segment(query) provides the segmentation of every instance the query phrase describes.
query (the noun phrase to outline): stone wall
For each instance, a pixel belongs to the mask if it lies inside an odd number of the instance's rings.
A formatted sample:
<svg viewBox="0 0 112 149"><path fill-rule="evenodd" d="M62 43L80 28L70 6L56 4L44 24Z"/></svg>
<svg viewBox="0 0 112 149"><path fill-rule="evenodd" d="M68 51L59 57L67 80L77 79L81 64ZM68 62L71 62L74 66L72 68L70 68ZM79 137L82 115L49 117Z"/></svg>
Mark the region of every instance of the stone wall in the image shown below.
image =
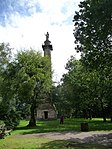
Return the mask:
<svg viewBox="0 0 112 149"><path fill-rule="evenodd" d="M56 119L57 117L57 112L55 106L49 103L43 103L45 104L40 104L37 109L37 119Z"/></svg>

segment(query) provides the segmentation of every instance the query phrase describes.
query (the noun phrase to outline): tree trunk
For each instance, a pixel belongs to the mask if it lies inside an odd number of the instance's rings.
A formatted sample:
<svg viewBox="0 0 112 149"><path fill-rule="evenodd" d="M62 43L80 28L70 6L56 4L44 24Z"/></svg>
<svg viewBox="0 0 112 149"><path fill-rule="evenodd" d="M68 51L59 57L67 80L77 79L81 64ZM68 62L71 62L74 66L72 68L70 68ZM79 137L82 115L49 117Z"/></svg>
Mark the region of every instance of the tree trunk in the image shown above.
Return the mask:
<svg viewBox="0 0 112 149"><path fill-rule="evenodd" d="M28 126L33 127L37 126L36 125L35 112L35 107L36 109L35 103L32 103L30 110L31 114L31 116Z"/></svg>
<svg viewBox="0 0 112 149"><path fill-rule="evenodd" d="M91 109L93 108L89 109L91 108L88 109L89 119L92 120L92 113Z"/></svg>
<svg viewBox="0 0 112 149"><path fill-rule="evenodd" d="M106 122L106 118L105 109L104 108L102 99L100 99L102 112L103 122Z"/></svg>
<svg viewBox="0 0 112 149"><path fill-rule="evenodd" d="M112 124L112 109L111 106L112 108L112 103L110 101L109 103L110 115L110 121Z"/></svg>
<svg viewBox="0 0 112 149"><path fill-rule="evenodd" d="M83 115L84 119L88 119L88 114L86 109L83 110Z"/></svg>

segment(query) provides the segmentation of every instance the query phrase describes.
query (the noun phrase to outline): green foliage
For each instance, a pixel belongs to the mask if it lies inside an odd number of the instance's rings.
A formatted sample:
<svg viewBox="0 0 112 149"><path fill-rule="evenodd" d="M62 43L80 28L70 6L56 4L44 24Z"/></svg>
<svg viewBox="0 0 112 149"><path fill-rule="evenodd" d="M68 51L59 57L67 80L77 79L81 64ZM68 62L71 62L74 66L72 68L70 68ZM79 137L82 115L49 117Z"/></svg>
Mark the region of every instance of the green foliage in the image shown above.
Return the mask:
<svg viewBox="0 0 112 149"><path fill-rule="evenodd" d="M24 120L20 121L20 122L19 126L17 126L15 131L12 133L16 135L19 134L24 134L22 135L29 134L37 133L54 132L65 132L63 131L67 132L74 131L80 132L80 129L81 123L86 122L88 123L89 127L89 131L112 131L112 126L111 128L112 124L108 121L110 120L108 118L107 122L103 122L103 119L101 118L93 118L92 120L80 118L66 118L64 119L64 123L65 124L61 125L58 118L58 120L50 120L42 121L38 120L37 125L37 126L33 128L29 127L30 128L26 127L28 123L28 121Z"/></svg>
<svg viewBox="0 0 112 149"><path fill-rule="evenodd" d="M18 54L18 59L17 57L18 62L15 64L17 65L16 68L18 69L18 73L16 70L16 74L18 78L19 83L18 84L18 94L23 96L21 98L27 100L30 104L32 101L32 96L36 100L40 99L37 97L42 96L41 92L43 93L44 91L48 92L50 89L51 82L50 73L50 64L48 59L44 57L43 57L38 53L37 53L34 51L27 51ZM28 100L26 99L30 99Z"/></svg>
<svg viewBox="0 0 112 149"><path fill-rule="evenodd" d="M4 124L4 123L1 119L0 121L0 125Z"/></svg>
<svg viewBox="0 0 112 149"><path fill-rule="evenodd" d="M50 60L46 57L42 57L41 54L35 51L31 50L27 51L22 51L18 53L16 58L8 64L4 73L4 78L2 86L2 92L3 104L6 100L7 106L11 106L13 105L18 111L22 110L21 108L27 107L28 108L30 107L27 105L30 105L31 117L32 124L30 125L35 125L35 117L34 113L37 106L37 104L41 102L43 98L45 98L50 91L52 83L51 78L50 64ZM27 114L29 111L26 113ZM20 110L19 108L20 106Z"/></svg>
<svg viewBox="0 0 112 149"><path fill-rule="evenodd" d="M0 46L0 76L2 72L4 69L5 69L11 58L11 49L9 45L10 44L1 43Z"/></svg>
<svg viewBox="0 0 112 149"><path fill-rule="evenodd" d="M110 113L106 110L110 107L109 104L112 105L112 99L110 95L111 95L112 89L112 80L111 82L112 74L112 63L111 59L112 55L112 8L111 10L112 1L108 0L94 0L88 1L90 0L85 0L79 3L79 11L75 12L74 19L74 24L75 28L74 33L76 48L77 52L81 52L81 60L84 65L85 65L86 69L93 73L94 73L96 80L96 88L93 90L96 95L94 99L97 98L100 102L102 111L102 115L104 115L104 120L105 122L105 117ZM110 110L111 112L111 107Z"/></svg>
<svg viewBox="0 0 112 149"><path fill-rule="evenodd" d="M18 125L21 118L21 116L19 112L20 108L19 111L17 108L16 110L16 105L14 101L12 100L8 100L7 98L4 102L4 98L0 105L0 117L4 122L7 126L12 126L13 128L17 126Z"/></svg>
<svg viewBox="0 0 112 149"><path fill-rule="evenodd" d="M12 60L11 49L9 45L10 44L1 43L0 46L0 117L4 122L5 124L9 126L10 125L15 127L16 125L17 127L19 116L17 113L17 112L14 108L14 102L15 102L14 100L10 101L10 100L12 96L11 92L10 91L9 84L12 83L8 80L4 82L6 74L5 73L9 64L10 64L11 60Z"/></svg>
<svg viewBox="0 0 112 149"><path fill-rule="evenodd" d="M66 68L68 71L68 73L63 76L63 90L65 91L64 95L65 94L66 101L67 99L71 106L71 114L74 115L74 112L75 112L75 116L77 116L76 112L75 111L77 111L76 108L77 110L77 106L80 112L81 108L80 110L81 100L80 96L81 97L80 95L82 94L80 94L82 89L82 75L83 75L82 71L83 71L82 69L79 61L73 60L74 59L73 56L67 64L66 63ZM81 116L80 113L79 116Z"/></svg>
<svg viewBox="0 0 112 149"><path fill-rule="evenodd" d="M75 146L75 148L77 147L78 149L87 148L89 149L94 148L100 148L102 149L109 148L109 146L105 147L103 145L93 144L83 144L68 140L57 140L49 139L41 137L35 138L31 136L26 138L25 135L26 134L33 134L41 132L51 132L55 131L59 133L63 132L64 134L68 132L75 131L80 134L80 123L84 121L84 119L65 119L65 121L64 125L60 125L59 123L60 122L56 120L50 121L38 121L37 126L38 124L38 126L32 129L31 127L29 130L29 128L25 126L28 124L28 121L26 121L22 120L16 130L14 130L10 136L8 136L4 139L0 140L0 148L3 148L8 149L10 145L10 148L27 148L25 149L32 148L42 148L46 149L57 148L57 149L61 147L62 148L66 148L70 147L71 148ZM92 121L86 120L86 123L87 121L89 125L89 129L93 131L94 130L111 130L111 123L107 122L106 123L102 122L102 119L93 119ZM109 131L110 133L112 132L110 131ZM57 130L56 128L57 126Z"/></svg>
<svg viewBox="0 0 112 149"><path fill-rule="evenodd" d="M78 50L92 50L94 49L99 50L106 49L111 47L111 39L112 23L111 19L112 15L112 11L111 7L112 3L110 0L98 0L100 1L94 0L90 0L92 1L87 0L83 0L79 5L80 10L77 12L75 12L74 19L74 23L75 27L74 34L75 37ZM81 45L78 44L79 41Z"/></svg>
<svg viewBox="0 0 112 149"><path fill-rule="evenodd" d="M94 0L88 1L90 0L85 0L81 2L80 1L79 8L80 10L74 14L74 23L75 27L74 31L75 43L77 44L76 49L76 50L81 52L84 63L89 66L90 70L92 68L97 69L101 71L102 70L106 67L112 65L111 59L112 55L111 48L112 50L112 40L111 42L112 36L112 11L111 7L112 5L112 1L108 0L102 0L96 1L98 0ZM110 72L112 71L111 67L109 67Z"/></svg>
<svg viewBox="0 0 112 149"><path fill-rule="evenodd" d="M111 96L107 96L112 93L111 92L112 81L107 77L105 77L105 74L100 75L102 74L98 71L94 70L89 71L82 62L81 60L77 60L73 57L71 57L66 66L66 68L68 71L68 73L63 76L63 82L62 86L64 95L63 105L65 101L68 103L69 108L71 111L72 116L79 117L91 118L92 116L95 117L101 117L101 116L105 118L106 117L111 117L111 107L109 111L108 110L111 104Z"/></svg>
<svg viewBox="0 0 112 149"><path fill-rule="evenodd" d="M5 117L4 122L6 126L12 126L10 127L15 128L18 124L19 126L20 119L20 117L19 113L16 112L18 111L12 110L10 111L9 112Z"/></svg>
<svg viewBox="0 0 112 149"><path fill-rule="evenodd" d="M52 100L55 106L56 106L56 110L58 111L58 116L60 117L62 115L66 116L70 115L71 108L69 107L71 106L67 100L65 100L65 96L64 92L66 91L63 90L63 86L62 85L58 85L58 86L55 87L54 85L52 88Z"/></svg>
<svg viewBox="0 0 112 149"><path fill-rule="evenodd" d="M0 104L2 100L2 94L1 96L2 92L1 94L2 90L2 85L4 77L4 71L6 70L7 66L9 63L12 57L11 54L11 49L9 45L10 44L1 43L0 46Z"/></svg>

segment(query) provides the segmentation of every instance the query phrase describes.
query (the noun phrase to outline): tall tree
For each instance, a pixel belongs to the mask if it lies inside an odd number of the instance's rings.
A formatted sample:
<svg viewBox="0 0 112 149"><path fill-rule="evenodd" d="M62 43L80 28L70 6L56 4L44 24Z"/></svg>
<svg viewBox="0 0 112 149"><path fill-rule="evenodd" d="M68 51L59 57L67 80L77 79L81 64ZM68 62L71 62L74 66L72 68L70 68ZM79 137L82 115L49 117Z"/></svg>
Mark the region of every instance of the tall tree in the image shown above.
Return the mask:
<svg viewBox="0 0 112 149"><path fill-rule="evenodd" d="M76 117L80 115L81 117L81 110L82 112L84 117L87 117L87 114L90 108L92 97L90 99L90 94L91 90L88 83L90 79L90 77L88 73L85 69L82 64L79 60L75 60L75 59L73 56L68 62L66 66L66 68L68 71L68 73L63 76L63 86L65 93L65 95L71 106L71 111L72 116L76 116ZM92 103L93 105L95 104L93 103Z"/></svg>
<svg viewBox="0 0 112 149"><path fill-rule="evenodd" d="M68 71L68 73L63 76L63 87L65 98L66 96L65 101L68 101L69 104L67 104L72 106L70 108L72 112L72 115L76 115L74 116L80 115L81 117L81 110L82 112L82 113L85 118L89 117L90 118L93 116L102 116L104 120L106 120L106 116L110 116L108 111L107 113L107 110L108 106L111 102L111 97L107 95L110 94L111 91L112 81L109 81L109 79L102 78L105 76L101 76L99 72L95 70L89 71L86 68L81 61L82 60L75 60L75 58L73 56L68 62L66 68Z"/></svg>
<svg viewBox="0 0 112 149"><path fill-rule="evenodd" d="M1 43L0 46L0 74L6 67L6 66L9 62L11 58L11 49L9 45L10 44Z"/></svg>
<svg viewBox="0 0 112 149"><path fill-rule="evenodd" d="M104 103L108 101L108 100L112 102L112 99L108 99L109 89L107 94L104 86L107 84L107 79L109 83L110 81L111 83L112 73L112 63L111 59L112 55L112 11L111 7L112 5L112 1L110 0L85 0L79 3L79 11L75 13L74 18L74 26L75 24L74 34L76 46L76 50L82 54L82 55L81 59L86 66L89 70L93 70L93 69L97 71L99 78L99 92L98 98L100 99L102 107L102 112L104 116L104 121L106 121L105 114L105 105ZM111 84L108 83L111 89L112 84L110 83Z"/></svg>
<svg viewBox="0 0 112 149"><path fill-rule="evenodd" d="M112 65L111 59L112 55L112 11L111 7L112 5L112 1L110 0L85 0L79 3L79 11L75 13L74 18L74 25L75 27L74 32L75 42L77 46L76 45L76 50L82 52L82 56L86 65L88 65L92 68L103 69L107 64L109 67L110 63Z"/></svg>
<svg viewBox="0 0 112 149"><path fill-rule="evenodd" d="M3 78L3 73L7 65L10 61L11 57L11 49L9 45L10 44L1 43L0 46L0 94L1 92L1 85Z"/></svg>
<svg viewBox="0 0 112 149"><path fill-rule="evenodd" d="M44 97L45 99L47 95L50 91L51 87L52 80L51 82L50 62L48 58L46 57L42 57L41 54L38 53L32 50L28 51L25 51L19 52L16 59L14 59L14 61L9 64L5 72L6 75L4 81L5 86L4 87L7 93L5 96L7 95L12 98L16 99L16 101L19 100L23 102L24 103L30 104L30 111L31 113L30 117L29 126L36 126L35 111L37 107L37 105ZM7 87L6 85L7 83ZM8 91L9 89L9 93Z"/></svg>
<svg viewBox="0 0 112 149"><path fill-rule="evenodd" d="M67 93L64 92L66 92L65 89L64 89L62 84L57 85L59 86L53 86L52 89L52 100L55 105L58 112L58 116L59 116L63 115L68 117L69 115L70 117L71 111L72 107L71 109L71 103L68 99L67 97Z"/></svg>
<svg viewBox="0 0 112 149"><path fill-rule="evenodd" d="M9 44L1 43L0 46L0 119L4 119L4 115L6 115L6 111L8 111L8 107L6 103L7 102L3 102L2 89L3 85L2 87L3 83L4 75L4 71L6 70L7 66L12 58L10 45Z"/></svg>

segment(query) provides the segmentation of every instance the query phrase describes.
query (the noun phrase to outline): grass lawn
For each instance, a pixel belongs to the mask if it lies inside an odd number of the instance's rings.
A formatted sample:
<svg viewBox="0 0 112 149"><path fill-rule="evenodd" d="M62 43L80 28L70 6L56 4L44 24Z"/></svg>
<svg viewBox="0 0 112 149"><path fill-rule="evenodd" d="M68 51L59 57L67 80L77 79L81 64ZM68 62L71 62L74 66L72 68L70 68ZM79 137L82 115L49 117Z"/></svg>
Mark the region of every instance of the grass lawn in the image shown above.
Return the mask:
<svg viewBox="0 0 112 149"><path fill-rule="evenodd" d="M96 145L88 144L78 144L74 142L59 140L55 141L51 139L41 138L18 138L14 136L20 134L22 135L27 134L39 133L46 132L53 132L72 131L80 131L80 124L86 120L83 119L65 119L64 125L60 125L59 122L59 120L45 121L37 121L37 127L33 128L27 128L26 126L28 123L28 121L23 120L21 121L19 126L14 130L10 136L6 136L5 139L0 139L0 149L61 149L73 149L71 148L80 149L84 149L82 148L89 149L105 149L110 147L103 147L105 146L94 144ZM87 120L85 121L88 122L89 126L89 131L99 130L102 131L109 130L107 131L112 131L112 123L108 122L105 123L101 120L103 119L94 119L92 120Z"/></svg>

